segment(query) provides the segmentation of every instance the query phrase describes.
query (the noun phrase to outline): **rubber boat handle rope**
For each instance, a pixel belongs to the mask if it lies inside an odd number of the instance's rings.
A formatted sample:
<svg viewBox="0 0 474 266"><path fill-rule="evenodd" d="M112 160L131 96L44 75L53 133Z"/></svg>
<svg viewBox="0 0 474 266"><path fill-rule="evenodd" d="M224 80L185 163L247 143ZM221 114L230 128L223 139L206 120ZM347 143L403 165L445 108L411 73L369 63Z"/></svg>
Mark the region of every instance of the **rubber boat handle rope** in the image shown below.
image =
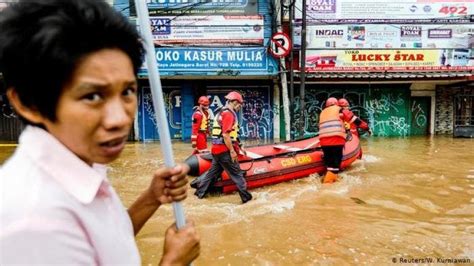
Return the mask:
<svg viewBox="0 0 474 266"><path fill-rule="evenodd" d="M164 162L167 167L173 167L176 165L174 161L171 140L165 108L161 83L157 63L155 57L155 48L153 43L148 8L146 4L146 0L134 0L141 34L143 39L146 52L145 60L150 82L153 104L156 117L161 145L162 152L164 156ZM185 224L185 219L184 210L180 202L172 202L177 228L182 228Z"/></svg>
<svg viewBox="0 0 474 266"><path fill-rule="evenodd" d="M264 157L261 155L250 151L246 151L246 154L243 155L247 155L246 156L252 159L258 159Z"/></svg>
<svg viewBox="0 0 474 266"><path fill-rule="evenodd" d="M305 150L310 148L314 146L315 145L319 144L320 140L319 142L319 139L311 143L304 148Z"/></svg>
<svg viewBox="0 0 474 266"><path fill-rule="evenodd" d="M281 150L286 150L291 152L295 152L300 151L307 150L318 144L319 144L319 139L309 144L305 147L303 148L287 146L282 144L278 144L273 146L273 148Z"/></svg>

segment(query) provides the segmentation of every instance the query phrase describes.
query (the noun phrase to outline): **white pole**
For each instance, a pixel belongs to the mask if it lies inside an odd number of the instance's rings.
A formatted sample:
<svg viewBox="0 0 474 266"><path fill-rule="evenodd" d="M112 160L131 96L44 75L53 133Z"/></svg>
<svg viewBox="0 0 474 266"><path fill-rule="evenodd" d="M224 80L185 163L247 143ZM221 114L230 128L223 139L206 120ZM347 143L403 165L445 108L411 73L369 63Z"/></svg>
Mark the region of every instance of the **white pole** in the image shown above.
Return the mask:
<svg viewBox="0 0 474 266"><path fill-rule="evenodd" d="M168 167L174 167L175 165L172 148L171 141L166 114L160 77L155 56L155 49L152 38L148 8L146 4L146 0L135 0L135 5L141 34L144 39L144 43L146 52L146 63L151 89L152 97L159 133L162 151L164 158L165 165ZM184 210L180 202L173 202L174 215L176 220L177 228L182 228L185 224Z"/></svg>

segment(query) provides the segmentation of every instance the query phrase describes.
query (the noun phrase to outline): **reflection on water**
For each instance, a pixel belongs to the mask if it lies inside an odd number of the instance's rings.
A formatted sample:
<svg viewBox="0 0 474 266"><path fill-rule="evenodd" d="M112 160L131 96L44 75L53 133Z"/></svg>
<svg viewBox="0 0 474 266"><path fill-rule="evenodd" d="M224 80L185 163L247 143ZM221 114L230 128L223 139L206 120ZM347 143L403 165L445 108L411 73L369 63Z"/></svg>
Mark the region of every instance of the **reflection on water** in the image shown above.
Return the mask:
<svg viewBox="0 0 474 266"><path fill-rule="evenodd" d="M332 185L322 185L317 175L290 182L253 190L255 200L241 206L239 196L235 194L198 199L189 190L189 197L184 203L187 218L194 220L202 237L202 253L194 265L235 265L268 264L272 265L319 264L343 265L348 264L392 264L392 259L429 258L469 258L474 261L474 139L455 139L448 137L418 137L414 138L379 138L363 139L364 158L341 174L344 180ZM147 185L154 169L163 164L159 143L138 143L127 145L122 157L110 166L110 178L125 204L129 205ZM143 228L137 239L144 265L156 264L161 254L164 230L174 221L171 206L163 206ZM191 152L190 143L173 143L175 158L182 162ZM13 149L0 148L0 162Z"/></svg>

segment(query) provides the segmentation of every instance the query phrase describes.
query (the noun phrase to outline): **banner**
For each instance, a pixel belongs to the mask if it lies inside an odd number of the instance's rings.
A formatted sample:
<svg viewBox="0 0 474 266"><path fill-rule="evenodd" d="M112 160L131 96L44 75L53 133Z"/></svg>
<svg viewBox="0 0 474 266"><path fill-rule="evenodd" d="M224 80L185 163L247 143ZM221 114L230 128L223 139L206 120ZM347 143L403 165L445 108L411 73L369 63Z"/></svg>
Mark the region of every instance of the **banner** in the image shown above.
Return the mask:
<svg viewBox="0 0 474 266"><path fill-rule="evenodd" d="M182 16L197 15L258 15L258 5L257 0L211 0L207 1L199 0L147 0L148 9L151 16L162 15L178 15ZM130 12L132 16L136 16L136 12L135 8L131 8ZM130 7L134 7L134 1L130 0Z"/></svg>
<svg viewBox="0 0 474 266"><path fill-rule="evenodd" d="M428 70L474 70L474 54L473 49L444 49L440 50L316 50L306 50L306 70L310 72L331 71L377 71L386 70L405 71Z"/></svg>
<svg viewBox="0 0 474 266"><path fill-rule="evenodd" d="M436 0L406 0L402 1L384 0L371 1L351 0L307 0L306 9L307 21L314 21L330 19L355 20L363 17L363 20L378 19L382 19L386 21L393 19L412 19L417 20L424 19L428 20L433 19L456 19L467 18L474 13L474 1L446 0L442 1ZM302 0L296 0L296 4L295 19L302 19ZM368 20L364 23L370 23Z"/></svg>
<svg viewBox="0 0 474 266"><path fill-rule="evenodd" d="M238 49L232 48L221 48L217 49L205 48L193 48L189 47L183 49L163 48L156 48L156 58L160 72L184 72L188 73L193 72L216 72L216 75L223 74L237 74L256 75L269 74L270 70L269 65L269 59L265 47L255 48L242 48ZM139 72L140 75L147 75L146 71L143 67Z"/></svg>
<svg viewBox="0 0 474 266"><path fill-rule="evenodd" d="M263 45L264 37L264 26L263 16L258 15L256 16L196 16L174 17L150 17L153 37L155 45L184 45L189 46L204 45L208 46L223 45L239 45L243 44L248 45Z"/></svg>
<svg viewBox="0 0 474 266"><path fill-rule="evenodd" d="M401 49L399 48L416 49L431 49L474 48L474 24L450 25L440 25L432 24L428 25L374 24L363 24L359 25L320 25L307 27L307 48L312 49L329 49L340 48L347 49L374 48ZM301 47L301 38L295 38L295 47ZM295 29L296 32L301 31L301 27Z"/></svg>

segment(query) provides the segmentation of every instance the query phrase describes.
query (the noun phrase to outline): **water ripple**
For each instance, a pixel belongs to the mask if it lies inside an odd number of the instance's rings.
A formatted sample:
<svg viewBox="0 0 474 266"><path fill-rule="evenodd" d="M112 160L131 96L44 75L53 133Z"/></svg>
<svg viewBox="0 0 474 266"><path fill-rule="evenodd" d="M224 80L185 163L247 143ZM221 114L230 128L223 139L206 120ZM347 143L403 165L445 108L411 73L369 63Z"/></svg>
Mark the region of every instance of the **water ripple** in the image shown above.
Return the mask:
<svg viewBox="0 0 474 266"><path fill-rule="evenodd" d="M413 203L419 207L423 209L432 213L438 214L439 213L442 211L442 207L438 206L431 201L426 199L422 199L416 198L417 199L413 199Z"/></svg>
<svg viewBox="0 0 474 266"><path fill-rule="evenodd" d="M384 208L393 210L401 212L406 213L412 214L418 212L414 208L404 205L393 202L393 201L386 200L368 199L370 200L366 200L366 203L373 205L376 205Z"/></svg>

